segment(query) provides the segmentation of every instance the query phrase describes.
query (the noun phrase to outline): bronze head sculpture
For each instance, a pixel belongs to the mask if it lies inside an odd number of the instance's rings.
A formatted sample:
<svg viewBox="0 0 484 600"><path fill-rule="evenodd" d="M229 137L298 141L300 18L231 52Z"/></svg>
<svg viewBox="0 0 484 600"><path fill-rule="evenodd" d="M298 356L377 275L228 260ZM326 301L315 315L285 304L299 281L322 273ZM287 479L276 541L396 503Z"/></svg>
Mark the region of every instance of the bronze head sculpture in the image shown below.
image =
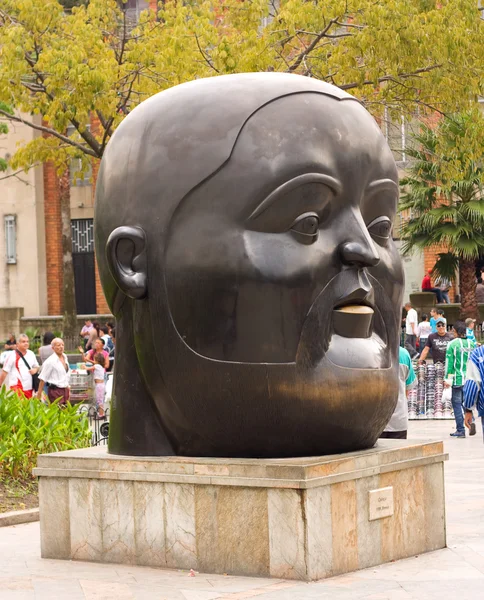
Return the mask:
<svg viewBox="0 0 484 600"><path fill-rule="evenodd" d="M114 454L249 457L281 457L319 455L371 448L393 412L398 394L398 340L403 277L401 262L391 236L398 196L398 179L394 159L377 124L357 100L329 84L296 75L258 73L225 76L194 81L157 94L137 107L116 130L102 160L96 191L96 247L100 274L106 297L117 320L115 375L109 449Z"/></svg>

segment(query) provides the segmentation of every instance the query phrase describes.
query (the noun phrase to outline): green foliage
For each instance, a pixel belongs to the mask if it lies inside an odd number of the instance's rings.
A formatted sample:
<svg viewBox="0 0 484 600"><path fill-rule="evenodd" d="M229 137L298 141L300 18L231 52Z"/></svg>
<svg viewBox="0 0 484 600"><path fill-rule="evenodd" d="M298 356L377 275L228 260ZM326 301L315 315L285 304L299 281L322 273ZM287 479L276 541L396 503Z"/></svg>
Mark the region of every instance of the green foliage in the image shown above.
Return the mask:
<svg viewBox="0 0 484 600"><path fill-rule="evenodd" d="M8 115L14 114L11 108L10 105L0 101L0 108ZM9 129L7 123L0 121L0 135L4 135L8 134ZM5 172L8 168L8 163L6 159L0 156L0 172Z"/></svg>
<svg viewBox="0 0 484 600"><path fill-rule="evenodd" d="M39 328L28 327L24 333L28 336L29 340L29 349L35 353L36 353L42 344L41 332Z"/></svg>
<svg viewBox="0 0 484 600"><path fill-rule="evenodd" d="M435 264L433 271L434 274L443 279L446 279L450 281L455 281L456 275L459 268L459 257L451 252L445 253L438 253L438 258Z"/></svg>
<svg viewBox="0 0 484 600"><path fill-rule="evenodd" d="M301 0L283 0L279 2L227 0L160 1L158 14L145 10L137 24L128 22L126 12L116 0L91 0L87 3L51 0L2 0L0 11L0 100L28 114L43 115L52 138L38 137L16 152L11 166L26 169L39 160L53 159L60 169L72 157L84 157L84 169L88 160L101 158L108 141L120 122L137 104L158 91L196 78L236 72L275 71L297 73L328 81L356 95L377 116L382 116L385 107L390 117L438 110L449 114L463 110L473 98L483 94L484 28L475 0L383 0L328 0L324 3ZM467 142L467 156L474 160L480 151L479 136L483 130L480 122ZM99 118L99 128L86 129L91 113ZM66 136L66 127L72 124L75 133ZM66 11L68 4L79 4Z"/></svg>
<svg viewBox="0 0 484 600"><path fill-rule="evenodd" d="M401 180L402 193L400 211L409 217L402 220L401 236L404 241L403 249L406 254L415 247L422 248L437 245L447 246L449 252L465 260L476 260L484 251L484 204L483 193L484 171L480 161L470 159L466 154L466 141L473 133L476 121L483 118L473 111L441 120L437 126L433 127L423 125L420 134L415 136L412 147L405 150L411 161L407 170L408 175Z"/></svg>
<svg viewBox="0 0 484 600"><path fill-rule="evenodd" d="M75 7L88 4L89 0L59 0L59 2L64 9L69 10L70 10Z"/></svg>
<svg viewBox="0 0 484 600"><path fill-rule="evenodd" d="M13 392L8 391L3 386L0 390L0 472L16 477L27 478L31 476L32 469L36 464L38 454L84 447L89 446L90 434L87 417L83 414L79 414L76 407L70 405L65 408L61 408L56 404L46 405L36 399L27 400L19 397Z"/></svg>
<svg viewBox="0 0 484 600"><path fill-rule="evenodd" d="M415 136L413 147L407 149L408 156L412 159L407 170L408 176L401 180L402 192L400 210L403 214L401 234L405 254L415 248L422 248L434 246L447 248L447 252L440 253L434 269L437 274L448 279L454 279L458 266L460 275L461 307L461 316L477 318L479 313L475 293L475 260L484 254L484 204L483 191L484 173L482 163L467 153L468 143L475 135L477 123L482 122L482 115L475 110L443 119L434 127L423 126L419 135Z"/></svg>

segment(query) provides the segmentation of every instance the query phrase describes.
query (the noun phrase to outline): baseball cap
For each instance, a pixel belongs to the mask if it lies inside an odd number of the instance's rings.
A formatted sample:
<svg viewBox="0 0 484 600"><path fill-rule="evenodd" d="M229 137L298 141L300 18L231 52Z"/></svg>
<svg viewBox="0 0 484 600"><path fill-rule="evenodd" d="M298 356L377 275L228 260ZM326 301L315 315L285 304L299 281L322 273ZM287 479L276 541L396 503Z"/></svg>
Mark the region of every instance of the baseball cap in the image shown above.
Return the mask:
<svg viewBox="0 0 484 600"><path fill-rule="evenodd" d="M472 323L474 322L475 324L476 320L477 319L467 318L465 321L465 325L468 326Z"/></svg>
<svg viewBox="0 0 484 600"><path fill-rule="evenodd" d="M436 322L436 326L439 323L441 323L445 325L445 323L446 323L444 318L440 317L438 317L435 322Z"/></svg>

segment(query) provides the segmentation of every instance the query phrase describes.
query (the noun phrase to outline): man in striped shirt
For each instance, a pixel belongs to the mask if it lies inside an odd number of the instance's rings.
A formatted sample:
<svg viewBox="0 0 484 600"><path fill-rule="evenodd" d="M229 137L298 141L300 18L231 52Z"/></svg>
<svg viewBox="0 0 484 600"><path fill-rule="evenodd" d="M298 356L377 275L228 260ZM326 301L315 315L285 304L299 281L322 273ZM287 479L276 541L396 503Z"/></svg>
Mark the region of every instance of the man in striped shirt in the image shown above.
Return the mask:
<svg viewBox="0 0 484 600"><path fill-rule="evenodd" d="M481 419L484 435L484 388L482 384L484 380L484 346L479 346L471 354L468 361L466 378L463 393L464 398L463 402L463 406L465 410L465 424L470 430L474 426L472 408L477 404L478 415Z"/></svg>
<svg viewBox="0 0 484 600"><path fill-rule="evenodd" d="M476 345L472 340L467 339L466 328L465 322L457 321L454 326L457 337L448 344L446 352L445 380L452 378L452 404L456 426L456 432L449 434L453 437L465 438L465 434L463 404L463 388L466 375L467 363L472 351ZM475 423L470 430L470 435L475 435ZM447 388L451 383L445 383Z"/></svg>

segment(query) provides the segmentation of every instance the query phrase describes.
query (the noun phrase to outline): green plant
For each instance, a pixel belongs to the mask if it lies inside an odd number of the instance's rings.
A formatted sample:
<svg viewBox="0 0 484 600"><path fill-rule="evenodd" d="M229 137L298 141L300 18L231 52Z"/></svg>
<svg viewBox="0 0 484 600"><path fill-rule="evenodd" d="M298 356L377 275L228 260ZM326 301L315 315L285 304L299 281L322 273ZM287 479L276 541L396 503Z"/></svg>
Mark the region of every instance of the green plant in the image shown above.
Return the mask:
<svg viewBox="0 0 484 600"><path fill-rule="evenodd" d="M38 328L28 327L24 333L28 336L29 340L29 349L36 353L42 344L41 332Z"/></svg>
<svg viewBox="0 0 484 600"><path fill-rule="evenodd" d="M30 400L18 397L15 393L2 387L0 391L0 472L15 477L26 478L30 477L38 455L42 453L47 453L89 446L90 434L88 420L85 414L79 414L75 406L59 407L57 403L46 405L34 398Z"/></svg>
<svg viewBox="0 0 484 600"><path fill-rule="evenodd" d="M403 220L401 232L404 254L415 248L421 249L427 247L447 248L447 252L441 252L433 270L436 274L446 279L454 279L456 270L460 271L461 317L479 318L475 289L476 273L475 262L484 252L484 172L481 160L471 160L467 148L468 139L476 136L475 123L483 118L474 111L442 119L436 127L422 126L419 135L414 136L413 146L406 150L411 161L407 171L408 175L400 181L403 191L399 210L410 217Z"/></svg>

